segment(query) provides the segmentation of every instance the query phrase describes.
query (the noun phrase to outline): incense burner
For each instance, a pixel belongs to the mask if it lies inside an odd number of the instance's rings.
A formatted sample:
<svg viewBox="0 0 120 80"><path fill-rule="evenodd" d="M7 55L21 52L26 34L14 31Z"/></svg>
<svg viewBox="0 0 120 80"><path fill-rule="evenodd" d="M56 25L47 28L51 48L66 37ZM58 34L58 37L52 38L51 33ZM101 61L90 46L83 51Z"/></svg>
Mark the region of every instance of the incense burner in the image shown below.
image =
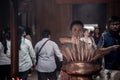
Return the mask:
<svg viewBox="0 0 120 80"><path fill-rule="evenodd" d="M69 75L73 77L76 77L74 78L69 79L71 80L92 80L92 75L93 75L101 70L101 66L100 65L95 63L94 60L94 59L96 56L97 48L92 47L92 45L90 48L88 44L80 42L79 44L75 44L67 43L62 46L62 52L65 59L64 63L65 61L65 63L62 68L62 72L63 71Z"/></svg>
<svg viewBox="0 0 120 80"><path fill-rule="evenodd" d="M95 73L100 71L101 70L101 66L97 64L83 63L78 62L74 63L69 63L62 67L62 70L71 75L75 75L74 74L81 76L90 75L95 74Z"/></svg>

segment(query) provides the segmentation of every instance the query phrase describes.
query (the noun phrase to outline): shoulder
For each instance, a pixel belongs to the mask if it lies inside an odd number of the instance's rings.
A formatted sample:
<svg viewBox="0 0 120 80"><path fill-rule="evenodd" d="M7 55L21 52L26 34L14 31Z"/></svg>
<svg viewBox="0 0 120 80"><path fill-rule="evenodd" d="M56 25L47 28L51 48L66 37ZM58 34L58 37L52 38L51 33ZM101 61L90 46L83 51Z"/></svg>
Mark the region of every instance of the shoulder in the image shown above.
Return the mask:
<svg viewBox="0 0 120 80"><path fill-rule="evenodd" d="M102 36L110 36L111 35L109 31L102 33Z"/></svg>
<svg viewBox="0 0 120 80"><path fill-rule="evenodd" d="M46 45L50 45L52 47L58 47L58 45L55 41L51 40L48 40L48 44Z"/></svg>
<svg viewBox="0 0 120 80"><path fill-rule="evenodd" d="M57 45L57 43L56 42L52 40L48 40L48 44L49 43Z"/></svg>
<svg viewBox="0 0 120 80"><path fill-rule="evenodd" d="M43 42L39 41L35 44L35 47L38 47L40 43L41 44Z"/></svg>
<svg viewBox="0 0 120 80"><path fill-rule="evenodd" d="M25 38L31 41L32 41L32 39L30 35L26 35L26 37Z"/></svg>
<svg viewBox="0 0 120 80"><path fill-rule="evenodd" d="M23 41L24 45L32 46L32 42L29 40L25 38L24 39L24 43Z"/></svg>
<svg viewBox="0 0 120 80"><path fill-rule="evenodd" d="M25 42L27 43L31 43L31 41L25 38Z"/></svg>

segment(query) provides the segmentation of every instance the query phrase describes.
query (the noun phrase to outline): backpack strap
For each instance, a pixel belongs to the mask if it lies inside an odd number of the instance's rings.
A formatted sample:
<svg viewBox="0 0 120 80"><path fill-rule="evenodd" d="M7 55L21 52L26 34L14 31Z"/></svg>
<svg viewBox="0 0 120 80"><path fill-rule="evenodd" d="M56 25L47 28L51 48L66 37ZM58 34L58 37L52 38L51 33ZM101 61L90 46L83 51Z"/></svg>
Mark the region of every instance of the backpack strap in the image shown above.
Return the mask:
<svg viewBox="0 0 120 80"><path fill-rule="evenodd" d="M39 54L44 45L46 44L49 39L45 41L39 50L36 54L36 64L37 66Z"/></svg>

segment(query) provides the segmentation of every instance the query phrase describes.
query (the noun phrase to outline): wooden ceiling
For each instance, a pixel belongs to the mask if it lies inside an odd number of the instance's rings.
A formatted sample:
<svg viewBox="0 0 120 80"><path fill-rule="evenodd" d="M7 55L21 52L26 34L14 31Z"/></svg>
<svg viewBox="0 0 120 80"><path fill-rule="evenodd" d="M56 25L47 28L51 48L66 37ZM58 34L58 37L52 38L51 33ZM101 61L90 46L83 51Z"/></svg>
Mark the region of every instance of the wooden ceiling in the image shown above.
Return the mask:
<svg viewBox="0 0 120 80"><path fill-rule="evenodd" d="M55 1L59 4L75 4L88 3L109 3L116 2L120 2L120 0L57 0Z"/></svg>

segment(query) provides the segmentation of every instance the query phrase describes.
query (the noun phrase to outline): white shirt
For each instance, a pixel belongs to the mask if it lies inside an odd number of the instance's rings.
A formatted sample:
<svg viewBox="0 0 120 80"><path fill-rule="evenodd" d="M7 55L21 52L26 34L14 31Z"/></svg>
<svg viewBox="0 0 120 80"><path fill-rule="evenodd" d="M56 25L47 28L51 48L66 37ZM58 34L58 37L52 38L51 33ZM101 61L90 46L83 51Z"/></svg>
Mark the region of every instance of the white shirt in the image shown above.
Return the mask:
<svg viewBox="0 0 120 80"><path fill-rule="evenodd" d="M36 60L35 52L33 47L31 41L27 39L22 37L20 48L19 53L19 72L23 72L28 70L33 66L31 65L35 64ZM7 40L7 49L8 49L6 54L4 54L4 48L2 44L0 42L0 65L10 64L11 60L10 62L11 55L10 52L11 46L10 48L11 42Z"/></svg>
<svg viewBox="0 0 120 80"><path fill-rule="evenodd" d="M35 52L33 47L31 41L27 39L22 37L21 46L20 45L19 56L19 72L22 72L28 70L32 67L33 64L35 64L36 60Z"/></svg>
<svg viewBox="0 0 120 80"><path fill-rule="evenodd" d="M9 47L10 41L7 41L7 50L8 48L6 55L4 52L4 48L1 42L0 43L0 65L10 65L11 64L11 60L9 56L7 55L10 54L10 47L9 49L10 45Z"/></svg>
<svg viewBox="0 0 120 80"><path fill-rule="evenodd" d="M36 54L38 50L39 51L39 50L46 40L48 40L44 46L42 48L40 53L39 54L38 60L38 64L36 66L36 70L40 72L51 72L55 71L56 67L55 59L55 55L60 59L58 60L63 61L63 57L62 54L59 49L57 44L54 42L50 40L47 39L49 38L43 38L42 40L38 42L35 46L35 50Z"/></svg>
<svg viewBox="0 0 120 80"><path fill-rule="evenodd" d="M88 40L87 40L83 37L81 37L80 40L88 44L88 47L90 47L94 46L96 49L96 45L94 39L92 37L88 37Z"/></svg>

